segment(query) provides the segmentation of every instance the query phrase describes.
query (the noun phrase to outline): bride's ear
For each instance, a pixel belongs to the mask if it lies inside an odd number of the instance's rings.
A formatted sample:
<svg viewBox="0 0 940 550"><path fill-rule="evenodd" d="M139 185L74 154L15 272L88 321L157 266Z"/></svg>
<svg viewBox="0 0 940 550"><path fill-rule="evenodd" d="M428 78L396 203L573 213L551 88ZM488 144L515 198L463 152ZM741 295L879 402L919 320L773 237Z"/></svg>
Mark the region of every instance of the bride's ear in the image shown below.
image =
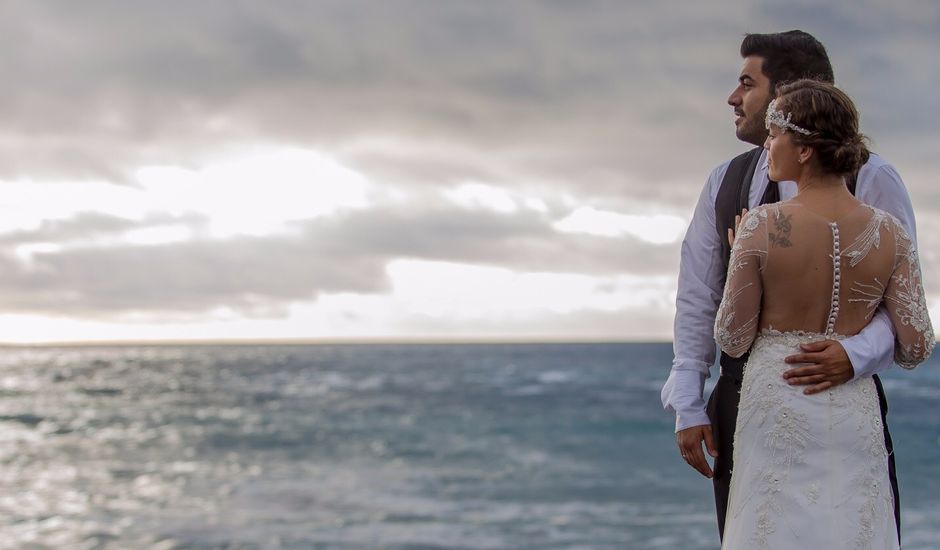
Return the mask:
<svg viewBox="0 0 940 550"><path fill-rule="evenodd" d="M805 164L809 163L815 152L815 151L812 147L801 145L798 151L798 160L800 164Z"/></svg>

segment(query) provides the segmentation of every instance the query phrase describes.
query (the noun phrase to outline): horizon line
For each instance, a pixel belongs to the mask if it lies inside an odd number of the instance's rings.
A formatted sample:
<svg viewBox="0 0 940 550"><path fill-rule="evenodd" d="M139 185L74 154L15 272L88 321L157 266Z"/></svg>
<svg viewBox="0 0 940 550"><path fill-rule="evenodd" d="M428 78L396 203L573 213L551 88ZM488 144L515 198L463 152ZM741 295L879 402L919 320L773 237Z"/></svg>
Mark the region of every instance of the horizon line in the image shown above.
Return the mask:
<svg viewBox="0 0 940 550"><path fill-rule="evenodd" d="M530 338L446 337L363 337L317 338L306 338L173 339L81 340L44 341L36 342L0 342L0 348L42 348L65 347L167 347L190 346L225 346L327 345L447 345L470 344L484 345L559 344L621 344L672 343L672 340L662 339L569 338L536 337Z"/></svg>

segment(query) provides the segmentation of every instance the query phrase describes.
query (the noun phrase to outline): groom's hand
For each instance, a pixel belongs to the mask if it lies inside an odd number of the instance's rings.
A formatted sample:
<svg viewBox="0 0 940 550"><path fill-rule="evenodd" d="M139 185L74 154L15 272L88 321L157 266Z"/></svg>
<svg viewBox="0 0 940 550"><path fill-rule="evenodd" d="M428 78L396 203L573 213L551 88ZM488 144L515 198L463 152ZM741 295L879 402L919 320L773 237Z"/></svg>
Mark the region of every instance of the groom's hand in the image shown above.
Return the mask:
<svg viewBox="0 0 940 550"><path fill-rule="evenodd" d="M852 379L854 375L854 369L843 347L838 341L830 340L825 340L801 345L802 353L792 355L785 358L786 363L793 364L801 363L808 365L789 369L782 375L789 385L805 385L810 386L802 392L807 395L814 394L844 383Z"/></svg>
<svg viewBox="0 0 940 550"><path fill-rule="evenodd" d="M699 472L704 476L709 478L713 478L713 472L704 455L702 448L702 443L704 442L710 455L714 458L718 456L717 448L713 438L711 425L702 425L685 429L677 432L677 442L682 458L693 468Z"/></svg>
<svg viewBox="0 0 940 550"><path fill-rule="evenodd" d="M729 245L733 247L736 234L740 225L740 223L743 218L747 214L748 210L746 208L742 210L741 215L735 215L735 220L734 229L728 228L727 238L728 238Z"/></svg>

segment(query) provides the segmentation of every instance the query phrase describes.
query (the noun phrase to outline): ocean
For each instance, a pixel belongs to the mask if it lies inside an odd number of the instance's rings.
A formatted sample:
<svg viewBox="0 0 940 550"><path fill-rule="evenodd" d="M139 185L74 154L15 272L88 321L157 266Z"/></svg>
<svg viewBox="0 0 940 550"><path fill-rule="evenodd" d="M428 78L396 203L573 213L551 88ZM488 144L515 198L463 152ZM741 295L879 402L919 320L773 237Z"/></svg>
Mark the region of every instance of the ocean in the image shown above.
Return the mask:
<svg viewBox="0 0 940 550"><path fill-rule="evenodd" d="M688 468L677 455L671 418L660 407L659 392L672 360L670 344L532 344L370 345L7 348L0 350L0 548L229 549L652 549L713 550L719 548L709 481ZM940 549L940 370L936 359L911 372L896 368L884 376L901 484L904 547L908 550Z"/></svg>

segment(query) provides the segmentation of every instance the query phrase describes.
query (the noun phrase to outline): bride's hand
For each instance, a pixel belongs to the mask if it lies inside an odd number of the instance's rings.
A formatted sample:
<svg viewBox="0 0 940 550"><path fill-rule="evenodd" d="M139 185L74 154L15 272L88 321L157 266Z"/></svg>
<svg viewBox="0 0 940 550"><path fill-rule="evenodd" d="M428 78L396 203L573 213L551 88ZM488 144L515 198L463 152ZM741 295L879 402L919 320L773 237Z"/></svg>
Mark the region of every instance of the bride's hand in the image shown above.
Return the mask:
<svg viewBox="0 0 940 550"><path fill-rule="evenodd" d="M728 228L728 239L729 245L733 246L736 233L741 221L748 211L745 207L742 211L740 215L735 215L735 220L734 229Z"/></svg>

